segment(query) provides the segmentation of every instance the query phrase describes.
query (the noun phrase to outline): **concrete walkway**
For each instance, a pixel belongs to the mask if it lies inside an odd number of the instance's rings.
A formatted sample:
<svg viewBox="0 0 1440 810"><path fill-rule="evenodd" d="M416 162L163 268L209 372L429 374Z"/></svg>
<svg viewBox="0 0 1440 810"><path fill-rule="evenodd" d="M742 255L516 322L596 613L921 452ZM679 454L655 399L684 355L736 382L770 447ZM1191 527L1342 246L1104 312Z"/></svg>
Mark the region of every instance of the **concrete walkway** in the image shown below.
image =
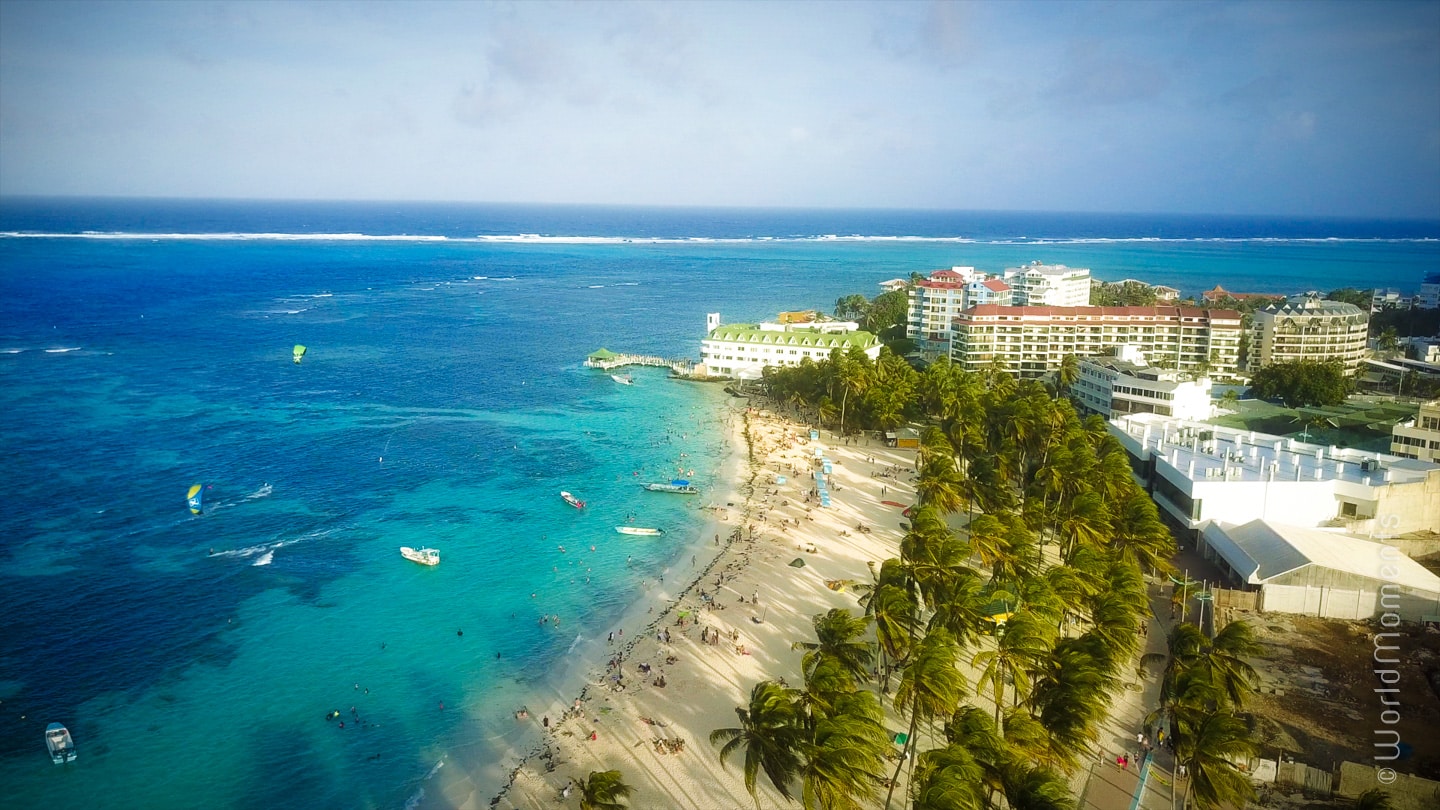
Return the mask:
<svg viewBox="0 0 1440 810"><path fill-rule="evenodd" d="M1145 717L1158 706L1163 660L1167 653L1167 635L1176 622L1170 619L1169 585L1161 582L1149 586L1152 615L1141 654L1159 656L1162 663L1151 665L1138 674L1133 671L1102 726L1099 735L1100 754L1086 775L1079 806L1083 810L1176 810L1184 794L1184 779L1176 780L1173 755L1168 748L1154 746L1148 756L1135 737L1139 733L1149 733L1144 728ZM1130 758L1129 768L1121 769L1115 759L1122 754Z"/></svg>

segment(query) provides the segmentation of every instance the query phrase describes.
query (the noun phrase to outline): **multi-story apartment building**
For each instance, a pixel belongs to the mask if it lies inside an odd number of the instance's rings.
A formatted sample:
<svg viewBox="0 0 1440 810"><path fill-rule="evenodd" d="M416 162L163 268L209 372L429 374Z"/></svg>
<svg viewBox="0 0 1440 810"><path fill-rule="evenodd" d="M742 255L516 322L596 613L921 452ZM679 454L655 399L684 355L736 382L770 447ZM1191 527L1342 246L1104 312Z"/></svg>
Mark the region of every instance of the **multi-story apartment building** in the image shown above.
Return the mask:
<svg viewBox="0 0 1440 810"><path fill-rule="evenodd" d="M909 306L906 337L915 342L918 351L929 360L943 355L949 351L951 322L967 305L967 287L973 282L983 280L985 275L976 271L974 267L957 267L932 272L928 278L916 282L909 288Z"/></svg>
<svg viewBox="0 0 1440 810"><path fill-rule="evenodd" d="M1036 377L1059 367L1065 355L1094 356L1123 343L1141 345L1153 365L1192 375L1226 379L1236 376L1241 323L1239 312L1170 306L1144 307L1036 307L984 305L965 310L954 320L951 361L968 370L977 370L996 362L1020 377Z"/></svg>
<svg viewBox="0 0 1440 810"><path fill-rule="evenodd" d="M1419 308L1433 309L1440 308L1440 272L1433 272L1426 275L1421 285L1419 294L1415 297L1415 306Z"/></svg>
<svg viewBox="0 0 1440 810"><path fill-rule="evenodd" d="M1368 333L1368 314L1352 304L1307 296L1267 307L1254 313L1247 367L1250 372L1275 363L1309 360L1320 361L1337 360L1343 363L1347 373L1353 373L1365 356Z"/></svg>
<svg viewBox="0 0 1440 810"><path fill-rule="evenodd" d="M1121 347L1120 357L1086 357L1079 361L1079 377L1070 393L1085 411L1099 414L1107 419L1137 413L1152 413L1185 419L1204 420L1212 416L1211 380L1207 377L1193 378L1180 372L1146 366L1136 347Z"/></svg>
<svg viewBox="0 0 1440 810"><path fill-rule="evenodd" d="M1392 430L1391 453L1397 456L1431 462L1440 462L1440 399L1421 404L1417 417L1395 425Z"/></svg>
<svg viewBox="0 0 1440 810"><path fill-rule="evenodd" d="M878 337L868 332L860 331L855 322L820 322L800 324L788 324L769 322L754 324L719 324L719 314L707 315L707 337L702 341L701 359L706 375L749 380L759 378L765 366L798 366L806 357L816 363L829 357L833 350L848 351L851 347L861 349L872 361L878 357L882 344Z"/></svg>
<svg viewBox="0 0 1440 810"><path fill-rule="evenodd" d="M1012 288L1012 304L1019 306L1088 306L1090 301L1091 270L1083 268L1071 268L1064 265L1046 265L1037 261L1025 266L1005 269L1003 280Z"/></svg>
<svg viewBox="0 0 1440 810"><path fill-rule="evenodd" d="M975 279L967 285L966 294L966 308L980 305L991 304L1008 306L1012 304L1012 288L1002 280L997 278Z"/></svg>

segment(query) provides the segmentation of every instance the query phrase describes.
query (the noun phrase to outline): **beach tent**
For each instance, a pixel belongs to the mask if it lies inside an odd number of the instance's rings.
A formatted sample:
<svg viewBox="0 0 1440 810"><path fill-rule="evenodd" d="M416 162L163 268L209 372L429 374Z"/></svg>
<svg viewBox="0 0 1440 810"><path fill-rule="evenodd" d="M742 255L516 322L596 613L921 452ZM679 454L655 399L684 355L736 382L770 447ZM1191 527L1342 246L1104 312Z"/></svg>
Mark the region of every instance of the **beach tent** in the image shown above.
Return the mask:
<svg viewBox="0 0 1440 810"><path fill-rule="evenodd" d="M619 355L602 347L589 355L587 359L594 361L605 361L612 360L618 357Z"/></svg>
<svg viewBox="0 0 1440 810"><path fill-rule="evenodd" d="M797 557L789 563L790 567L798 568L802 568L806 565L805 561L801 558Z"/></svg>

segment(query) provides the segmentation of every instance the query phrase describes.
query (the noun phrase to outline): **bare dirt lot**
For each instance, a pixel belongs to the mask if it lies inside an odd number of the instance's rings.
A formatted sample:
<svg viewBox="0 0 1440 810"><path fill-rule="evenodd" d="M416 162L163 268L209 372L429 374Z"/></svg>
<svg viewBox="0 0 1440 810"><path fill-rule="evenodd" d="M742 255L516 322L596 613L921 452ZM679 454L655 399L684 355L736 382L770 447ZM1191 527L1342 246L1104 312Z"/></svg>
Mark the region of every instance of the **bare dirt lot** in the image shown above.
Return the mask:
<svg viewBox="0 0 1440 810"><path fill-rule="evenodd" d="M1440 780L1440 700L1428 677L1440 682L1440 633L1427 633L1410 624L1390 630L1376 624L1328 620L1279 614L1236 614L1254 627L1265 651L1262 659L1252 661L1261 677L1260 692L1248 706L1255 717L1255 737L1262 747L1262 757L1271 758L1280 753L1320 769L1331 769L1346 760L1366 764L1387 764L1397 771ZM1377 763L1374 730L1397 730L1408 753L1397 763ZM1381 642L1399 649L1376 651L1376 632L1397 632L1400 636L1382 638ZM1398 671L1398 684L1384 684L1374 670ZM1399 658L1399 663L1375 663L1377 658ZM1399 689L1398 694L1375 691L1388 688ZM1399 705L1384 705L1383 697ZM1381 717L1387 709L1396 713Z"/></svg>

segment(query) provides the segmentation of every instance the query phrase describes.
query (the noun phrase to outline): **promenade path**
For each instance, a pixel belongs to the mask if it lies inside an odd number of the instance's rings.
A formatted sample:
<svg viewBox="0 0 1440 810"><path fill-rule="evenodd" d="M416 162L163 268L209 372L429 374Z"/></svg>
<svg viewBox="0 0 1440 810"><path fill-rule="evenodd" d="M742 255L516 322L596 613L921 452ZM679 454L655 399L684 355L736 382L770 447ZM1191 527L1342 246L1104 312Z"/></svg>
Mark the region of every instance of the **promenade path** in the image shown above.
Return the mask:
<svg viewBox="0 0 1440 810"><path fill-rule="evenodd" d="M1168 748L1154 747L1146 762L1146 755L1135 736L1143 731L1145 717L1158 706L1160 678L1167 649L1166 637L1176 621L1170 620L1170 601L1164 581L1149 585L1152 614L1141 656L1157 656L1149 660L1160 661L1132 674L1101 727L1099 738L1100 754L1088 769L1083 769L1071 787L1081 796L1080 810L1175 810L1184 794L1185 780L1176 780L1173 756ZM1123 769L1115 762L1121 754L1130 757L1130 767Z"/></svg>

